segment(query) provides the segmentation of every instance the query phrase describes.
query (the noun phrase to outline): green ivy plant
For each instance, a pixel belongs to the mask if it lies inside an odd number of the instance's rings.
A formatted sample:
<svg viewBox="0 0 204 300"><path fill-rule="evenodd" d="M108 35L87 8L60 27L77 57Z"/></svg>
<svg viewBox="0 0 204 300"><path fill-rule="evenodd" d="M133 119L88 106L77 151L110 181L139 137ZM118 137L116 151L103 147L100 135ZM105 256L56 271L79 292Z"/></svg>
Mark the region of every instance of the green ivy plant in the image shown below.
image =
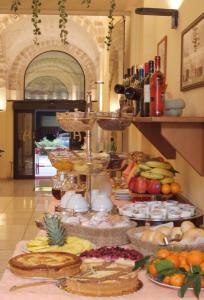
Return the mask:
<svg viewBox="0 0 204 300"><path fill-rule="evenodd" d="M41 1L39 0L32 0L32 16L31 20L33 24L34 30L33 28L34 40L34 44L39 45L38 36L41 35L41 31L39 25L41 22L41 20L39 16L41 9Z"/></svg>
<svg viewBox="0 0 204 300"><path fill-rule="evenodd" d="M112 41L112 32L114 28L114 19L113 14L115 10L116 5L116 1L114 0L110 0L110 6L108 18L109 18L108 31L108 32L105 38L106 49L109 50L110 50L110 48Z"/></svg>
<svg viewBox="0 0 204 300"><path fill-rule="evenodd" d="M19 9L19 8L21 4L20 0L12 0L11 5L11 11L15 13L16 14Z"/></svg>
<svg viewBox="0 0 204 300"><path fill-rule="evenodd" d="M68 15L66 7L66 0L58 0L58 4L59 16L60 17L59 20L60 35L61 41L64 45L68 44L67 35L68 37L68 30L66 28L68 19Z"/></svg>
<svg viewBox="0 0 204 300"><path fill-rule="evenodd" d="M66 0L57 0L58 5L59 17L59 21L60 37L63 44L68 44L67 35L68 37L68 30L66 29L68 20L68 15L66 5ZM41 36L41 31L39 25L41 23L41 19L39 17L40 12L41 8L41 0L32 0L32 17L31 21L32 21L34 27L33 31L34 37L34 43L39 46L38 37L40 34ZM113 15L116 7L116 0L110 0L110 7L108 16L109 20L108 27L108 32L105 38L105 41L106 49L109 50L112 42L112 32L114 28L114 19ZM11 5L11 11L15 13L15 15L18 11L21 4L21 0L12 0ZM82 0L80 4L85 5L89 8L92 0Z"/></svg>

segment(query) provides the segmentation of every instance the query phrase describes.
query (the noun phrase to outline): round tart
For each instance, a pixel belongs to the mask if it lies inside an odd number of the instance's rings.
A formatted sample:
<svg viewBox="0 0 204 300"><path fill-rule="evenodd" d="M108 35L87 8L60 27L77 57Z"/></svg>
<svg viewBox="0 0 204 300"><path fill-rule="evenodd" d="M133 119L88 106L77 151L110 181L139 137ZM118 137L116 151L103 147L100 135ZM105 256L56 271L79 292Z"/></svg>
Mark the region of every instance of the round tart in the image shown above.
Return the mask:
<svg viewBox="0 0 204 300"><path fill-rule="evenodd" d="M69 276L74 275L80 272L81 260L80 258L76 256L69 253L59 252L44 252L42 253L28 253L19 255L12 258L9 261L10 270L17 275L28 277L39 277L58 278L64 276Z"/></svg>
<svg viewBox="0 0 204 300"><path fill-rule="evenodd" d="M89 261L88 265L84 262L87 266L86 267L82 273L71 278L67 278L66 283L64 289L69 292L87 296L114 296L127 294L132 293L136 291L141 287L141 283L138 279L138 271L132 271L132 267L125 265L118 264L114 262L104 262L104 261L96 263L93 260L93 264Z"/></svg>

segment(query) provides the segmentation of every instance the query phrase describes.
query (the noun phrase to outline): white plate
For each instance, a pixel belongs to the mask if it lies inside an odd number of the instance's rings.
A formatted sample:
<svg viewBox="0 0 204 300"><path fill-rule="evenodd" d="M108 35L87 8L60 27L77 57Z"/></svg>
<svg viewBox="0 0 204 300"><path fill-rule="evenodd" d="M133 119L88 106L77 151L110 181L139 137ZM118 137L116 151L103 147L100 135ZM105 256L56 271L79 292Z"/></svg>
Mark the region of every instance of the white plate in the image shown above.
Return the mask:
<svg viewBox="0 0 204 300"><path fill-rule="evenodd" d="M152 277L153 276L148 275L149 279L154 283L161 286L173 289L177 289L177 291L180 287L179 286L175 286L161 282ZM193 288L188 288L189 290L193 290ZM204 288L201 288L201 291L204 291Z"/></svg>

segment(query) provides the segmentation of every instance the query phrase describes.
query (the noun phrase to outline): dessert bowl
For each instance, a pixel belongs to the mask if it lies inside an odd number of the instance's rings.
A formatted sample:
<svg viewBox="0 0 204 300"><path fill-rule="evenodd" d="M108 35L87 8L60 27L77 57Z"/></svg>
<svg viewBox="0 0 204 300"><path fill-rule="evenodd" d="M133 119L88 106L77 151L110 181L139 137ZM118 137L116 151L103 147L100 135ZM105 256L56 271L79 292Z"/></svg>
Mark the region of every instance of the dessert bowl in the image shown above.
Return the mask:
<svg viewBox="0 0 204 300"><path fill-rule="evenodd" d="M105 113L101 112L97 114L97 122L100 127L105 130L112 131L122 131L124 130L131 124L133 116L132 113L122 113L120 114L119 112Z"/></svg>
<svg viewBox="0 0 204 300"><path fill-rule="evenodd" d="M91 130L94 124L95 120L95 113L93 112L84 112L77 111L73 112L59 112L56 114L60 127L64 130L68 132L74 132L79 131L77 132Z"/></svg>

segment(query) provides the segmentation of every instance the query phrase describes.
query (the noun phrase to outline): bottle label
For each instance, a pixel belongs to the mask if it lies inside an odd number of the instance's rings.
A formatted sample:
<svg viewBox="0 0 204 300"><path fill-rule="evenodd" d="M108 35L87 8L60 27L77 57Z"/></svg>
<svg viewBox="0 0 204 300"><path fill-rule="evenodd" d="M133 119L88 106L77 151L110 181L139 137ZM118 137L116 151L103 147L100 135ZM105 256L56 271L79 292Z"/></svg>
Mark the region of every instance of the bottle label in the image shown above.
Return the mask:
<svg viewBox="0 0 204 300"><path fill-rule="evenodd" d="M144 103L150 103L150 86L151 85L148 84L144 85Z"/></svg>

